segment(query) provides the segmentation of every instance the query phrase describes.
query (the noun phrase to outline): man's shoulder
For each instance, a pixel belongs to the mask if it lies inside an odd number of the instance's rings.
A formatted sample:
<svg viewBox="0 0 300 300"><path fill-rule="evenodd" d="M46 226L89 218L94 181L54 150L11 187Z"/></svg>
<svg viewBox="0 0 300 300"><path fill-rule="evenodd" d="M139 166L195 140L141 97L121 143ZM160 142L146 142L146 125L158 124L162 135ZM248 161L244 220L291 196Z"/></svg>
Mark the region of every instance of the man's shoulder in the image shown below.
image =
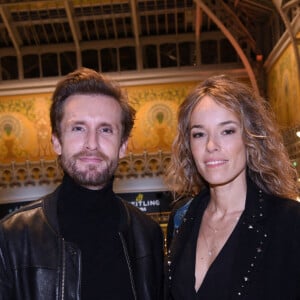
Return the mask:
<svg viewBox="0 0 300 300"><path fill-rule="evenodd" d="M152 218L145 213L143 212L138 208L127 201L121 198L120 199L121 201L130 215L139 218L146 219L146 220L151 222L155 222Z"/></svg>
<svg viewBox="0 0 300 300"><path fill-rule="evenodd" d="M27 203L26 203L17 209L7 215L0 220L0 225L13 222L20 221L24 219L29 220L35 217L39 214L43 215L44 214L44 210L49 210L49 207L53 208L57 198L57 190L56 190L52 192L52 193L44 195L44 196L36 200L31 201Z"/></svg>
<svg viewBox="0 0 300 300"><path fill-rule="evenodd" d="M7 215L0 220L0 225L1 223L3 224L11 221L17 219L19 220L23 218L29 218L27 217L32 216L33 213L40 208L41 208L43 199L38 199L40 200L31 201L28 203L24 203L24 205L22 205L17 209Z"/></svg>
<svg viewBox="0 0 300 300"><path fill-rule="evenodd" d="M159 224L148 215L144 212L143 213L140 209L129 203L125 200L120 198L121 202L123 204L127 214L127 216L129 223L137 224L140 227L152 228L156 228L160 227Z"/></svg>
<svg viewBox="0 0 300 300"><path fill-rule="evenodd" d="M24 204L21 204L19 208L8 214L1 219L1 222L5 222L7 220L18 217L21 217L27 214L31 211L36 210L36 209L41 207L43 199L40 199L31 201L27 202L24 202Z"/></svg>
<svg viewBox="0 0 300 300"><path fill-rule="evenodd" d="M139 241L139 245L144 245L150 243L155 243L157 248L162 247L163 243L163 235L162 230L158 222L154 220L148 215L136 207L121 198L121 203L123 203L127 216L127 225L125 225L124 232L126 232L133 235L133 240Z"/></svg>

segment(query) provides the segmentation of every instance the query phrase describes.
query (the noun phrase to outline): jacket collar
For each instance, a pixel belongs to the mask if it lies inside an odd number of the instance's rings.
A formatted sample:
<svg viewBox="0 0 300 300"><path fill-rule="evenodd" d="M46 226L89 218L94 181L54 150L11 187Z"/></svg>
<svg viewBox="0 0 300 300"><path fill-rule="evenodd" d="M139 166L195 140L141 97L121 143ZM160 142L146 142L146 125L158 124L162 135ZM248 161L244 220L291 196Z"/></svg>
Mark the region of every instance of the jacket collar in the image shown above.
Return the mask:
<svg viewBox="0 0 300 300"><path fill-rule="evenodd" d="M271 210L268 199L271 196L264 193L255 185L250 181L247 182L247 196L245 209L240 219L239 225L240 227L239 240L236 251L232 275L233 276L232 281L234 285L231 299L243 299L247 292L253 278L253 276L256 272L261 262L268 244L270 235L270 229L267 225L268 216Z"/></svg>
<svg viewBox="0 0 300 300"><path fill-rule="evenodd" d="M170 286L172 280L174 267L177 263L177 261L181 254L185 246L190 235L191 230L195 224L196 214L200 214L201 219L208 202L209 198L209 190L205 188L203 191L192 200L186 213L182 220L181 224L176 234L172 240L171 246L167 253L165 269L166 273L166 281L167 285L166 292Z"/></svg>
<svg viewBox="0 0 300 300"><path fill-rule="evenodd" d="M42 202L42 208L44 212L44 214L49 224L59 236L59 226L57 212L57 203L59 191L61 187L62 186L58 186L53 193L49 194L50 195L45 196Z"/></svg>

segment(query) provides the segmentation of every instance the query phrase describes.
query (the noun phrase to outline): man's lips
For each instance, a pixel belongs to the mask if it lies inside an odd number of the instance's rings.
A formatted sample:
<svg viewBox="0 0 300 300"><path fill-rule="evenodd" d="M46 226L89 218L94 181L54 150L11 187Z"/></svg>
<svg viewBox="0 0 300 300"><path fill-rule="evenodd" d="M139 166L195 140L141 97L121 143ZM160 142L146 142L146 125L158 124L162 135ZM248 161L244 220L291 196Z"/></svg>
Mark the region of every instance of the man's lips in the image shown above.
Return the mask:
<svg viewBox="0 0 300 300"><path fill-rule="evenodd" d="M81 161L86 162L96 162L98 163L104 160L102 157L98 156L93 156L87 155L89 156L84 155L86 156L80 156L77 158Z"/></svg>

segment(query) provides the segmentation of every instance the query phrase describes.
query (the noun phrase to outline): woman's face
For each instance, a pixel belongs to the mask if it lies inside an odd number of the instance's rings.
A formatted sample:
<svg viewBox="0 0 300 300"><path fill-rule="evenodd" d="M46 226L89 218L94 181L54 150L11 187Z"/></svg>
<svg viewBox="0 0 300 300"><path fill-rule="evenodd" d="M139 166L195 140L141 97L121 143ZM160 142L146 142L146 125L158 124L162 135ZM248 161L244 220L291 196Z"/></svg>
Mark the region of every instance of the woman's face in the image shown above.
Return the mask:
<svg viewBox="0 0 300 300"><path fill-rule="evenodd" d="M237 182L240 183L246 181L246 148L242 136L242 130L240 122L235 114L217 103L210 96L205 96L196 106L191 114L190 125L190 142L192 154L199 173L206 182L211 186L220 186Z"/></svg>

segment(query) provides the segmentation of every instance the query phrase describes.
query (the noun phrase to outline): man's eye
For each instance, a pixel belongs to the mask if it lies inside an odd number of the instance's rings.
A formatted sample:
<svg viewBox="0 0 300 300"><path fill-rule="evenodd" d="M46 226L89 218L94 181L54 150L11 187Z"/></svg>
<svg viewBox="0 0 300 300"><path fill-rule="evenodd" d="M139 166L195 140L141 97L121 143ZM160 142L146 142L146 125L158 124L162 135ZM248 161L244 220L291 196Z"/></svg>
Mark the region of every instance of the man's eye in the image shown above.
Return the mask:
<svg viewBox="0 0 300 300"><path fill-rule="evenodd" d="M108 127L104 127L99 130L103 133L111 133L114 131L110 128Z"/></svg>
<svg viewBox="0 0 300 300"><path fill-rule="evenodd" d="M85 129L81 126L74 126L73 128L72 126L72 131L82 131Z"/></svg>

